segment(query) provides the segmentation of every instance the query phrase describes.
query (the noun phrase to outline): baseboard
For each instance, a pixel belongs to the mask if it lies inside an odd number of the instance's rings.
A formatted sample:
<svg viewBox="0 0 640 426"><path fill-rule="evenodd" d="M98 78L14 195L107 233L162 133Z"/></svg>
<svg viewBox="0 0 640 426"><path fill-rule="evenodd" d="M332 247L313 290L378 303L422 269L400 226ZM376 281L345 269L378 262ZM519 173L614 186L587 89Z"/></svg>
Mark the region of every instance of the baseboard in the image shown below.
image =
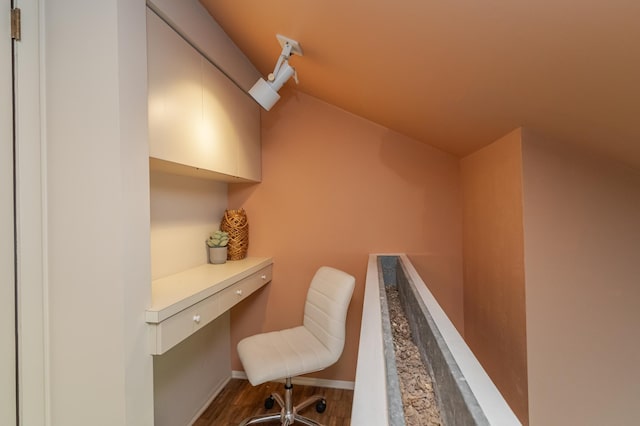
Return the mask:
<svg viewBox="0 0 640 426"><path fill-rule="evenodd" d="M223 389L233 377L233 371L232 376L228 377L220 382L220 383L214 390L211 395L188 424L188 426L192 426L199 418Z"/></svg>
<svg viewBox="0 0 640 426"><path fill-rule="evenodd" d="M348 381L332 380L309 377L296 377L292 379L292 383L307 386L316 386L320 387L341 389L354 390L354 381ZM246 373L242 371L233 370L231 377L237 379L247 379ZM284 383L284 379L280 380L276 381Z"/></svg>

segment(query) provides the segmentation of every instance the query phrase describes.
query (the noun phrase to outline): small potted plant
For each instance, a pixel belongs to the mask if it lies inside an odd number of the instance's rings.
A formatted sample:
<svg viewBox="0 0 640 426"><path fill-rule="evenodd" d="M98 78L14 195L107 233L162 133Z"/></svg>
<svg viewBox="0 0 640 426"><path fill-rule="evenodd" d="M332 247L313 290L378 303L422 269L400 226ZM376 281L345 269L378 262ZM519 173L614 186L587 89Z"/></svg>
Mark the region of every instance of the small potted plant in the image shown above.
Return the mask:
<svg viewBox="0 0 640 426"><path fill-rule="evenodd" d="M208 247L209 255L209 262L213 264L222 264L226 262L227 258L227 244L229 240L227 232L221 231L219 230L212 233L207 240L206 243Z"/></svg>

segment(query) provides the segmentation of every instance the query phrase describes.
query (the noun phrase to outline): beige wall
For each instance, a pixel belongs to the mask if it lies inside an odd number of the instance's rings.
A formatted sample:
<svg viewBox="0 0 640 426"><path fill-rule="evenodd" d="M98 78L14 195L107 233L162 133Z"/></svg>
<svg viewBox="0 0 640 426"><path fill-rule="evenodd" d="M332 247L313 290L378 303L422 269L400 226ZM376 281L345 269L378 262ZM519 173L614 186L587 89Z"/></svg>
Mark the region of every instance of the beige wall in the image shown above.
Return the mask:
<svg viewBox="0 0 640 426"><path fill-rule="evenodd" d="M98 426L126 425L147 426L153 424L152 365L147 346L144 310L150 303L148 170L145 11L144 3L115 0L93 3L61 0L49 4L42 17L43 62L43 141L46 145L46 237L46 286L47 368L47 388L39 390L49 396L47 424L55 426L89 424Z"/></svg>
<svg viewBox="0 0 640 426"><path fill-rule="evenodd" d="M526 334L522 207L522 172L521 131L516 130L490 145L460 160L463 195L464 294L464 322L465 340L521 421L527 424L527 379Z"/></svg>
<svg viewBox="0 0 640 426"><path fill-rule="evenodd" d="M246 208L250 225L250 255L272 255L275 263L273 283L232 310L232 347L242 337L259 332L301 324L304 299L311 277L320 265L329 265L342 269L356 276L357 284L348 315L347 341L342 358L336 365L314 376L337 380L354 380L367 254L374 252L396 252L421 253L461 258L460 210L458 180L458 159L301 93L289 92L270 113L263 113L263 183L255 185L229 185L229 208ZM448 307L460 306L461 300L443 300L442 304ZM242 370L241 366L234 352L232 368Z"/></svg>
<svg viewBox="0 0 640 426"><path fill-rule="evenodd" d="M562 147L525 132L524 137L524 206L527 322L530 416L532 425L636 425L640 415L638 400L640 393L640 342L638 338L640 287L640 173L613 162L589 156L571 148Z"/></svg>
<svg viewBox="0 0 640 426"><path fill-rule="evenodd" d="M190 425L209 404L213 396L224 387L231 375L230 363L229 332L229 313L227 312L160 356L154 356L154 426L177 426Z"/></svg>
<svg viewBox="0 0 640 426"><path fill-rule="evenodd" d="M151 171L150 176L150 207L151 273L154 280L207 262L206 239L212 230L217 230L227 204L227 183ZM229 315L227 314L207 326L163 355L153 357L154 377L154 414L156 426L168 426L188 424L219 387L231 375L230 360Z"/></svg>
<svg viewBox="0 0 640 426"><path fill-rule="evenodd" d="M152 279L156 279L207 263L207 253L205 241L211 232L218 229L227 205L227 183L152 171L150 177L151 264Z"/></svg>

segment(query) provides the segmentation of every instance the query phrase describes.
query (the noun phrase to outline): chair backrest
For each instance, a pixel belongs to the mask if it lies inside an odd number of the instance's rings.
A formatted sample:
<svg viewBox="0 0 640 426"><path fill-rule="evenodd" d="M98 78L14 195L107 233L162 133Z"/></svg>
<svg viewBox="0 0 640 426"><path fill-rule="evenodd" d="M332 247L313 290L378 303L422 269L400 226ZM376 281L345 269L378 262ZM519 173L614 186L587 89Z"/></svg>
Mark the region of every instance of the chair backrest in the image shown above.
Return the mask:
<svg viewBox="0 0 640 426"><path fill-rule="evenodd" d="M336 361L340 356L344 346L346 317L348 308L353 292L355 284L355 278L345 272L329 267L324 266L319 268L312 280L307 296L304 312L304 326L322 342L334 356Z"/></svg>

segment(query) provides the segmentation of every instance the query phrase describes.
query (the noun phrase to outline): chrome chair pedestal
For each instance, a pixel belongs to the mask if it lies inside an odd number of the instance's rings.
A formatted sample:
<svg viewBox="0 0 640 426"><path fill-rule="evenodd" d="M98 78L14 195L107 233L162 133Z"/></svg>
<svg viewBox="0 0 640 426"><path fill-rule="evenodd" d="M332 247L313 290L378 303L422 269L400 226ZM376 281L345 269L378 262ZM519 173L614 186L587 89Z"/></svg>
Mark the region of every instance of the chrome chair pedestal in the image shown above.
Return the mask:
<svg viewBox="0 0 640 426"><path fill-rule="evenodd" d="M298 413L310 405L324 399L323 395L314 395L301 402L301 403L293 407L293 400L291 378L287 378L285 384L285 395L284 400L279 393L272 393L271 396L278 404L281 408L280 414L267 414L256 416L246 419L239 426L245 426L255 424L279 421L283 425L292 425L296 422L310 426L321 426L323 425Z"/></svg>

